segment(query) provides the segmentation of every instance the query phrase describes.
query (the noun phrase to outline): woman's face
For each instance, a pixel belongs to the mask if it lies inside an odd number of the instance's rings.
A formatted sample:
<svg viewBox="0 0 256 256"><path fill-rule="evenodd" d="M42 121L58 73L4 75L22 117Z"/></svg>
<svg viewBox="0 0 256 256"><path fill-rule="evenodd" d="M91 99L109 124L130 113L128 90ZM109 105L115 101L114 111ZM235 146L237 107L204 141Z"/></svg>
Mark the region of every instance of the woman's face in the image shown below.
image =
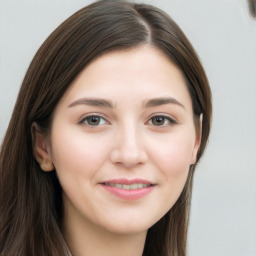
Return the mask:
<svg viewBox="0 0 256 256"><path fill-rule="evenodd" d="M181 72L175 66L160 50L149 46L144 46L135 49L108 53L95 60L82 71L59 103L55 111L51 130L49 148L49 156L55 167L61 185L63 189L64 214L66 223L75 223L79 226L85 225L120 234L127 234L144 232L161 218L174 204L181 193L187 178L190 165L195 163L198 148L200 140L196 135L193 119L192 103Z"/></svg>

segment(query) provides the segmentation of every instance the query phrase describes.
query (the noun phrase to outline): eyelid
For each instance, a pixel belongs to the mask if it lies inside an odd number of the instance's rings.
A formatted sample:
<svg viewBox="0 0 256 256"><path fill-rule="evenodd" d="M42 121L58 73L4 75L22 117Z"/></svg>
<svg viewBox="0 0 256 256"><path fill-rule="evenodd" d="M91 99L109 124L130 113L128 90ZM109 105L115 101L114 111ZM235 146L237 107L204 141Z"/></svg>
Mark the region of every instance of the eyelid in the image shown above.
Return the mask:
<svg viewBox="0 0 256 256"><path fill-rule="evenodd" d="M151 115L146 122L147 124L152 118L157 117L163 117L167 119L170 123L174 125L179 123L177 121L176 119L177 118L175 118L168 114L164 113L155 113ZM161 124L159 127L164 127L168 125L163 125L161 126Z"/></svg>
<svg viewBox="0 0 256 256"><path fill-rule="evenodd" d="M84 115L79 119L78 123L80 124L84 124L84 122L87 118L92 117L98 117L103 118L106 122L107 125L111 124L108 120L106 116L104 114L98 113L96 113L92 112L94 113L89 113ZM88 126L93 127L92 125L87 124Z"/></svg>

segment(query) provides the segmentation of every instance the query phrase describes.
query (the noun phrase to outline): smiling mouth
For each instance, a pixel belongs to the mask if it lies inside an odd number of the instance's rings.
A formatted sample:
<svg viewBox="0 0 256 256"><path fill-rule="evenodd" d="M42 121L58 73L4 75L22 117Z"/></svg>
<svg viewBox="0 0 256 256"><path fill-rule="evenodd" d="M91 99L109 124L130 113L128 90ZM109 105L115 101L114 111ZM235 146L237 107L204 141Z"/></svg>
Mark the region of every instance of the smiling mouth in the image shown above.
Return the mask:
<svg viewBox="0 0 256 256"><path fill-rule="evenodd" d="M152 186L152 184L137 183L131 184L126 184L110 183L102 183L106 186L114 187L117 188L127 190L134 190L146 188Z"/></svg>
<svg viewBox="0 0 256 256"><path fill-rule="evenodd" d="M101 183L100 184L104 190L113 195L123 200L137 200L146 196L152 192L156 186L156 184L153 184L148 181L139 179L137 180L133 180L119 179L117 180L111 180Z"/></svg>

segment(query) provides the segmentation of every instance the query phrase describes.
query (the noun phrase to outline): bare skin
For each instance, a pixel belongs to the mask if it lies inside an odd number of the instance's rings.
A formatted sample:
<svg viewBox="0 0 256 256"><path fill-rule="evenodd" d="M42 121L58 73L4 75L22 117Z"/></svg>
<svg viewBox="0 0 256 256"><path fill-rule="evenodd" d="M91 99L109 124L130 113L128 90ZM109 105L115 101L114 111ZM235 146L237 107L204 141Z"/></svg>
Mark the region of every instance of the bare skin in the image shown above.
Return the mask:
<svg viewBox="0 0 256 256"><path fill-rule="evenodd" d="M43 170L50 171L55 167L63 190L64 215L63 232L65 238L73 256L138 256L142 255L147 231L154 224L173 206L183 189L188 173L191 164L195 163L197 153L200 143L200 136L196 135L193 118L192 103L181 72L161 51L150 46L146 45L134 49L106 54L95 60L83 70L60 101L55 110L50 135L45 136L36 130L35 134L36 148L36 157Z"/></svg>

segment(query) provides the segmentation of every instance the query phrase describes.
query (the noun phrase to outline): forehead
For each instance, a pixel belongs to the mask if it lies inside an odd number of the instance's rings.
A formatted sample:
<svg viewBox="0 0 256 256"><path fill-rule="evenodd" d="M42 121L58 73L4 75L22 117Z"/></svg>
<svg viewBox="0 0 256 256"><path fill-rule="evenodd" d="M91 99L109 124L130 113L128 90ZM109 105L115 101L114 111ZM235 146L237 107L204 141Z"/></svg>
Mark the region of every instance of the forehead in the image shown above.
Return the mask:
<svg viewBox="0 0 256 256"><path fill-rule="evenodd" d="M108 98L114 101L120 101L124 102L127 99L135 101L140 101L155 97L175 97L184 104L191 105L191 101L182 72L178 69L162 51L154 47L146 45L131 49L106 53L93 61L80 73L71 86L65 96L65 100L71 101L75 100L79 97L101 97Z"/></svg>

